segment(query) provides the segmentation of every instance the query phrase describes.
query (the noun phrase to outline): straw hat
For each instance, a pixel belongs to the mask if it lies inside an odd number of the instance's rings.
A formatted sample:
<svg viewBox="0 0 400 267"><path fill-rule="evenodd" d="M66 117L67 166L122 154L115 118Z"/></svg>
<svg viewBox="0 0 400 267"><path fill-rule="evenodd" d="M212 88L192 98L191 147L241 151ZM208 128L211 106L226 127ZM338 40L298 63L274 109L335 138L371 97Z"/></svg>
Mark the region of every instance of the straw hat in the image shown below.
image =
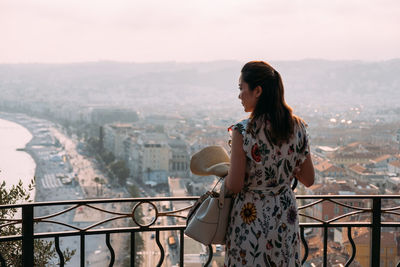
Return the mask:
<svg viewBox="0 0 400 267"><path fill-rule="evenodd" d="M227 176L230 164L230 158L226 150L221 146L210 146L203 149L196 153L192 156L190 164L190 168L193 174L201 176L214 175L221 177Z"/></svg>

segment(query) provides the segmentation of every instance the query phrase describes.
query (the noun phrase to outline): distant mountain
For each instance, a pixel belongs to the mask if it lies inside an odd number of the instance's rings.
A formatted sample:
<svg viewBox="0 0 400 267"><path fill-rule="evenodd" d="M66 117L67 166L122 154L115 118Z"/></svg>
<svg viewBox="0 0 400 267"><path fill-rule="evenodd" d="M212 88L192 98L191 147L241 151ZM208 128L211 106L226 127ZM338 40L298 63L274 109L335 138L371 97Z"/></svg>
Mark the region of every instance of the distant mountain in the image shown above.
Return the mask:
<svg viewBox="0 0 400 267"><path fill-rule="evenodd" d="M237 106L238 80L243 63L235 61L217 61L211 62L178 63L174 62L146 63L97 62L69 64L0 64L0 89L3 101L13 100L26 101L59 102L81 104L106 104L142 107L150 104L161 108L200 107L204 105ZM282 75L289 104L303 107L346 108L350 106L400 106L400 59L376 62L311 60L270 62Z"/></svg>

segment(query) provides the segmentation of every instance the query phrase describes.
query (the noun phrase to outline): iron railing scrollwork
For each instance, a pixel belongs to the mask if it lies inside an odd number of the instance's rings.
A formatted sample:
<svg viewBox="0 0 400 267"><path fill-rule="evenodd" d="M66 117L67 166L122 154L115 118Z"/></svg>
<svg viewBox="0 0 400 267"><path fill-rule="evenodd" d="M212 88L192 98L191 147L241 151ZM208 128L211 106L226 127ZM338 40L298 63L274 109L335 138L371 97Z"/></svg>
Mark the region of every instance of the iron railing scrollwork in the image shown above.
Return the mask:
<svg viewBox="0 0 400 267"><path fill-rule="evenodd" d="M375 267L379 267L382 259L380 254L381 248L381 237L382 229L396 227L400 227L400 217L390 220L382 221L386 214L390 218L400 215L396 210L400 210L400 195L331 195L309 196L297 196L297 200L304 200L311 201L311 203L307 203L299 207L299 214L300 218L307 218L309 222L300 223L300 233L304 251L302 263L306 262L309 255L309 247L306 241L304 228L323 228L323 248L322 267L330 266L328 260L328 229L341 227L347 229L347 237L351 250L351 255L344 264L349 267L356 257L357 249L352 234L352 228L365 228L370 229L370 240L369 244L370 250L370 266ZM302 211L327 202L353 210L329 219L320 218L310 215ZM363 202L368 207L359 207L341 202L342 201L356 201ZM398 206L387 208L382 208L382 200L390 200ZM357 215L363 215L362 220L351 220ZM400 260L397 266L400 267ZM400 257L398 254L398 260Z"/></svg>
<svg viewBox="0 0 400 267"><path fill-rule="evenodd" d="M22 261L24 266L33 266L34 239L53 239L60 267L65 265L65 259L59 242L62 238L75 236L80 239L79 248L73 248L80 251L80 266L85 266L86 260L85 249L87 245L86 237L93 235L105 235L104 243L108 250L108 266L114 266L117 260L115 250L112 245L111 236L117 233L129 233L130 254L130 265L135 267L135 259L138 253L135 249L136 240L135 233L153 232L159 255L157 266L161 266L166 261L166 249L169 243L162 240L160 233L170 231L177 233L177 249L179 256L177 261L180 266L184 266L184 234L187 212L199 197L158 197L150 198L104 199L30 203L26 204L2 205L0 209L22 208L22 218L0 219L0 232L3 227L14 225L21 225L22 235L0 236L0 243L4 242L17 241L22 243ZM329 264L328 242L329 231L334 228L341 228L347 230L347 238L349 246L348 255L344 263L347 267L356 260L357 248L353 236L356 231L353 229L365 228L370 230L370 266L379 267L381 259L381 234L387 229L400 226L400 196L396 195L356 195L325 195L317 196L297 196L299 204L300 232L300 237L303 249L302 264L310 260L310 247L307 241L306 229L322 229L322 248L321 265L325 267ZM59 220L60 217L69 213L79 213L84 209L99 212L106 217L85 225L80 225ZM322 218L310 213L318 207L327 203L345 208L350 211L332 218ZM45 223L65 227L62 231L35 232L34 227ZM34 216L34 211L41 208L49 208L52 207L64 207L61 211L54 212L48 215ZM212 245L204 248L208 257L204 257L204 266L209 266L214 256ZM132 207L129 211L115 209L111 210L103 207L109 205L128 205ZM120 225L116 227L108 227L113 222L125 222L129 220L134 224ZM153 216L145 221L139 215L144 210ZM7 260L0 251L0 266L6 266ZM391 201L391 207L382 207L382 203ZM351 203L355 201L366 205L357 207ZM169 203L174 209L167 207L161 203ZM166 218L161 226L162 217ZM400 262L396 265L400 266Z"/></svg>

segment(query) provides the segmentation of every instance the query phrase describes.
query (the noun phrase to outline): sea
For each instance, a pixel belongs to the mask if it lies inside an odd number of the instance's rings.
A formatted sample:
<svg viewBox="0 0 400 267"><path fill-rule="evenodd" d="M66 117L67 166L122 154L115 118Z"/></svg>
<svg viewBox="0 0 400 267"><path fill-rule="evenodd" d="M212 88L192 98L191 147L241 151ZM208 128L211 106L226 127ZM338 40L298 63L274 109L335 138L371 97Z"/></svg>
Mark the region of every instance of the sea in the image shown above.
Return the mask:
<svg viewBox="0 0 400 267"><path fill-rule="evenodd" d="M13 185L17 184L19 180L22 180L24 187L27 188L29 183L34 177L36 166L36 164L32 157L25 151L21 151L32 138L32 134L25 128L23 126L13 122L5 120L0 118L0 184L4 181L6 182L6 187L9 188ZM34 191L31 191L31 199L34 199Z"/></svg>

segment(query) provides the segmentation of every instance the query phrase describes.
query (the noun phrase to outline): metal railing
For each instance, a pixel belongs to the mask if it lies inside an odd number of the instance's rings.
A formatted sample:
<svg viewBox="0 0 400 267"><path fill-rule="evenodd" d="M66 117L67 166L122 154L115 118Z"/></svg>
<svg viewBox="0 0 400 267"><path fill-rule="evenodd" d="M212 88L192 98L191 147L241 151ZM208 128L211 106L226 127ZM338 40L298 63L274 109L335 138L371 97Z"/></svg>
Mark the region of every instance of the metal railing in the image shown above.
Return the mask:
<svg viewBox="0 0 400 267"><path fill-rule="evenodd" d="M54 239L54 245L58 255L58 264L64 267L65 259L60 247L60 239L73 236L79 237L79 248L73 248L80 252L80 266L85 266L85 238L92 235L104 235L106 245L109 251L108 266L114 266L116 259L115 251L110 241L111 235L118 233L127 233L130 237L130 266L135 266L135 258L139 253L135 249L135 233L155 232L154 238L159 250L159 258L157 266L161 266L166 261L164 244L160 243L160 233L167 231L178 231L178 266L184 266L184 232L186 225L185 221L187 212L198 197L156 197L148 198L103 199L48 202L41 202L0 206L0 211L6 209L22 209L22 217L14 219L0 218L0 232L6 227L13 225L22 227L22 234L0 236L0 243L7 242L22 242L22 266L34 266L34 239ZM370 229L370 266L379 267L381 263L381 233L389 229L400 227L400 195L301 195L296 197L299 204L300 233L303 249L302 265L310 260L311 253L308 242L307 229L322 229L321 237L322 253L319 257L319 266L330 266L328 247L328 233L331 228L347 228L347 237L351 252L346 258L345 266L350 266L354 261L357 254L357 248L353 239L355 229ZM85 224L63 221L62 217L69 213L74 214L80 213L84 209L103 214L102 218ZM315 211L322 211L328 202L336 207L342 207L351 211L341 214L329 219L316 216ZM42 224L56 225L64 229L59 231L35 231ZM204 266L208 266L213 258L213 250L211 245L207 248L208 256ZM0 250L0 266L7 266L7 261ZM35 212L42 213L45 209L49 214L35 216ZM113 222L123 222L119 226L109 227ZM177 218L178 221L165 220L161 223L162 218ZM128 208L118 210L117 206L124 206ZM51 209L60 209L52 213L47 211ZM362 205L352 205L352 202L357 202ZM144 218L142 212L149 213ZM385 207L386 203L390 207ZM395 265L400 266L400 262Z"/></svg>

